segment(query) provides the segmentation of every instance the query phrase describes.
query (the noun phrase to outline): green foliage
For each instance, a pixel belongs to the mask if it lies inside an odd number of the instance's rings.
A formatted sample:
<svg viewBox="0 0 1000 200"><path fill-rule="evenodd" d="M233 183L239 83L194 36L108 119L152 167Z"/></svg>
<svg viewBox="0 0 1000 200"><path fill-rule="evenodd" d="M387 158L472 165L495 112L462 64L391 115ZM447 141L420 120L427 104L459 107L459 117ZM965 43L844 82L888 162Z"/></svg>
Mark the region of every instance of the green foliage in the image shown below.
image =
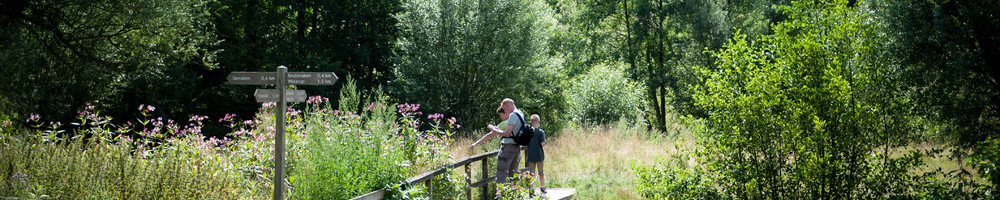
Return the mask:
<svg viewBox="0 0 1000 200"><path fill-rule="evenodd" d="M28 133L22 129L0 129L0 152L0 175L5 176L0 187L0 196L4 197L40 199L50 198L63 199L140 199L161 198L230 199L234 198L257 199L270 197L270 189L264 186L269 180L266 170L254 172L255 167L264 163L240 162L267 160L266 148L246 149L254 143L263 141L244 138L252 135L240 135L237 143L227 139L204 139L199 131L205 118L194 116L187 126L155 119L137 120L135 124L110 124L110 117L100 116L93 105L79 112L77 121L67 125L79 134L71 138L58 136L63 125L58 122L41 122L37 114L27 121L41 130ZM143 108L143 116L154 108ZM262 139L267 136L255 136Z"/></svg>
<svg viewBox="0 0 1000 200"><path fill-rule="evenodd" d="M497 183L496 185L499 191L496 199L501 200L512 200L535 199L546 199L541 196L535 194L530 185L537 180L533 179L536 175L532 172L528 171L513 173L511 179L510 177L511 182L507 183Z"/></svg>
<svg viewBox="0 0 1000 200"><path fill-rule="evenodd" d="M652 167L634 164L631 169L635 172L637 181L635 188L643 197L650 199L722 199L722 194L716 189L703 169L690 167L683 163L676 163L672 165L665 164L660 167ZM676 157L675 161L687 160L681 157Z"/></svg>
<svg viewBox="0 0 1000 200"><path fill-rule="evenodd" d="M616 122L621 119L625 119L631 122L636 121L643 103L641 96L641 91L638 85L626 78L620 66L600 64L593 68L586 74L579 76L566 91L567 103L569 107L568 114L572 120L580 123L591 124L606 124Z"/></svg>
<svg viewBox="0 0 1000 200"><path fill-rule="evenodd" d="M440 115L429 115L430 122L420 121L419 106L406 104L398 106L387 104L387 97L378 91L362 110L334 110L331 103L309 105L303 115L310 116L303 122L304 146L299 167L289 180L296 188L294 193L296 198L311 199L349 199L382 188L390 188L401 183L403 179L420 173L427 169L444 165L448 160L448 146L451 142L450 136L455 120L446 120ZM340 108L352 108L363 102L352 80L348 79L341 93ZM417 128L425 122L434 129L424 131ZM434 193L440 195L449 193Z"/></svg>
<svg viewBox="0 0 1000 200"><path fill-rule="evenodd" d="M392 16L401 11L400 0L349 0L327 1L283 0L219 0L211 2L212 22L216 26L219 39L219 62L224 68L222 75L231 71L273 71L276 66L283 65L289 67L290 71L332 71L341 76L350 75L358 79L358 87L366 90L375 88L393 79L392 64L389 59L397 37L397 20ZM335 97L340 86L324 86L318 87L308 86L311 94Z"/></svg>
<svg viewBox="0 0 1000 200"><path fill-rule="evenodd" d="M404 148L391 148L403 144L402 138L396 135L401 129L395 124L396 118L393 108L380 100L373 108L360 113L348 110L333 114L329 103L312 106L303 114L311 116L306 123L304 131L307 136L303 153L301 172L290 178L297 187L297 196L306 199L346 199L394 184L405 178L408 162ZM353 101L356 106L360 100L352 82L349 80L342 93L341 103L342 107Z"/></svg>
<svg viewBox="0 0 1000 200"><path fill-rule="evenodd" d="M342 76L349 74L358 79L360 88L371 89L394 79L389 58L395 42L397 29L394 14L400 11L399 0L315 1L283 0L270 1L188 0L154 1L142 0L83 1L71 0L39 1L35 0L0 1L0 61L9 63L0 68L0 73L8 74L11 80L0 82L0 113L39 113L57 121L69 121L75 116L72 111L81 107L83 102L100 101L96 104L119 123L140 117L130 109L143 104L152 104L160 108L157 114L172 119L183 119L195 113L221 118L230 112L249 117L257 111L251 96L255 87L226 85L226 75L233 71L273 71L278 65L287 65L294 71L332 71ZM335 97L340 84L333 86L303 86L313 94ZM221 136L229 131L220 123L206 122L205 130L208 135Z"/></svg>
<svg viewBox="0 0 1000 200"><path fill-rule="evenodd" d="M0 112L41 113L57 121L71 121L75 115L72 111L81 107L84 102L100 100L102 104L115 104L130 92L121 90L138 76L182 66L205 70L214 68L214 52L204 49L214 43L213 27L205 22L208 16L204 1L115 0L111 1L85 1L58 0L54 1L7 1L1 4L4 11L0 13L0 61L6 63L0 69L0 73L7 74L8 80L0 82L0 96L4 97L3 101L22 106L4 106Z"/></svg>
<svg viewBox="0 0 1000 200"><path fill-rule="evenodd" d="M891 68L882 68L886 60L872 48L883 42L874 37L874 26L866 18L866 7L849 7L847 1L829 2L797 2L788 7L782 7L790 20L773 25L774 34L752 42L738 32L723 49L714 53L718 58L715 69L700 67L705 86L696 87L695 102L709 113L708 117L691 124L696 128L699 148L695 155L701 159L707 173L693 176L695 181L702 175L709 176L724 197L746 199L794 199L859 198L863 199L908 196L912 178L909 170L922 165L920 152L901 154L888 150L909 145L917 136L911 123L913 114L904 100L897 98ZM689 172L668 172L668 185L679 185L674 192L686 195L700 195L704 190L688 190Z"/></svg>
<svg viewBox="0 0 1000 200"><path fill-rule="evenodd" d="M0 175L8 176L0 182L0 197L79 199L135 199L158 198L223 199L239 198L254 199L268 198L272 195L274 127L274 103L265 103L254 120L240 121L232 114L217 120L235 131L223 138L207 137L201 133L206 116L192 116L188 125L182 125L155 115L155 107L145 105L139 108L141 118L122 124L114 124L111 117L101 115L96 106L90 104L79 112L78 119L68 125L73 134L66 134L63 123L42 121L43 116L32 114L27 121L37 131L28 132L16 127L8 120L0 120L0 151ZM418 111L419 105L406 104L395 107L386 104L387 97L378 91L363 110L334 110L328 100L319 96L310 97L305 111L290 109L286 114L286 172L289 199L347 199L382 188L399 184L403 179L448 162L450 137L456 125L454 118L446 119L439 114L425 116ZM449 174L435 181L436 189L434 200L461 192L458 176ZM353 81L348 79L341 105L362 102ZM424 122L433 128L429 130L417 129Z"/></svg>
<svg viewBox="0 0 1000 200"><path fill-rule="evenodd" d="M979 151L976 146L988 138L1000 138L1000 130L994 129L1000 121L1000 110L994 105L1000 105L1000 68L995 67L1000 65L1000 36L1000 21L996 20L995 11L1000 9L1000 1L938 1L911 0L891 1L875 0L873 8L877 10L874 20L883 22L878 33L889 38L883 47L888 55L898 58L901 68L898 72L903 80L903 87L911 90L911 103L922 109L917 110L922 115L935 122L940 123L939 140L958 147L962 150ZM962 151L955 151L959 155L966 154Z"/></svg>
<svg viewBox="0 0 1000 200"><path fill-rule="evenodd" d="M528 113L541 113L544 119L558 119L562 110L562 100L557 70L552 70L556 62L547 53L547 30L555 24L548 6L539 1L521 0L435 0L431 1L407 1L403 3L404 12L398 15L401 33L395 58L397 68L395 72L399 79L390 84L396 96L406 101L419 103L426 106L427 110L456 116L472 127L482 127L494 119L495 109L502 98L513 98L517 106Z"/></svg>
<svg viewBox="0 0 1000 200"><path fill-rule="evenodd" d="M451 168L446 168L443 174L433 177L430 181L433 188L433 194L428 194L428 189L425 184L407 185L395 185L387 188L393 190L391 199L421 200L426 199L462 199L459 197L466 197L464 192L466 187L464 175L458 171Z"/></svg>
<svg viewBox="0 0 1000 200"><path fill-rule="evenodd" d="M562 0L551 2L561 23L552 35L551 47L564 57L563 71L570 79L584 73L597 63L608 63L619 62L627 64L625 69L629 78L640 83L644 93L644 111L651 127L661 131L667 131L669 112L678 112L682 114L691 114L701 117L706 115L705 111L694 105L691 86L702 85L693 66L711 66L716 58L704 50L719 50L735 29L743 30L753 37L770 33L769 24L784 20L782 14L776 12L777 5L788 5L788 0L725 1L627 0L622 1L596 0Z"/></svg>
<svg viewBox="0 0 1000 200"><path fill-rule="evenodd" d="M977 152L970 155L969 165L979 170L979 177L988 181L989 185L982 185L980 190L996 195L1000 186L1000 139L990 138L982 142L977 147Z"/></svg>

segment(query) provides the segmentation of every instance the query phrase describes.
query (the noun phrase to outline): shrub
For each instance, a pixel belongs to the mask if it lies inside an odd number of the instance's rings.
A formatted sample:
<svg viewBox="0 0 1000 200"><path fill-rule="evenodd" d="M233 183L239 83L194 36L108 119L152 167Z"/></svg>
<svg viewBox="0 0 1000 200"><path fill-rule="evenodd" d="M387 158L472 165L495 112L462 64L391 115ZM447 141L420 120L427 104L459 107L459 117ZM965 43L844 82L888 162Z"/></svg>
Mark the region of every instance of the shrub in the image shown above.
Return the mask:
<svg viewBox="0 0 1000 200"><path fill-rule="evenodd" d="M622 67L617 65L598 64L587 73L578 77L566 92L567 99L569 108L568 112L569 118L578 123L595 124L606 124L618 121L623 118L634 122L643 104L641 88L635 83L628 80L622 71Z"/></svg>
<svg viewBox="0 0 1000 200"><path fill-rule="evenodd" d="M387 97L379 92L373 95L376 99L365 102L366 106L357 105L363 102L358 94L352 81L348 80L341 93L340 109L334 111L328 101L309 105L303 115L309 116L302 124L305 137L301 142L305 148L301 150L300 167L289 180L296 188L296 198L309 199L349 199L382 188L389 188L401 183L406 178L428 169L444 165L448 160L448 147L452 128L456 126L454 118L446 119L440 114L426 115L427 121L420 119L425 116L419 111L420 105L413 104L391 105L386 103ZM429 123L431 130L422 131L418 129L424 123ZM362 106L362 110L351 110Z"/></svg>
<svg viewBox="0 0 1000 200"><path fill-rule="evenodd" d="M716 188L723 198L748 199L861 199L943 197L948 195L930 194L943 189L956 188L936 179L937 173L919 174L913 171L924 165L923 159L935 152L906 151L906 146L920 141L913 110L897 89L892 66L873 46L882 42L874 34L874 25L865 15L869 13L865 6L850 6L849 2L842 0L830 2L804 1L781 7L790 19L773 25L774 34L752 42L738 32L723 49L714 53L718 58L715 68L699 67L705 85L695 88L695 103L710 115L689 124L696 132L698 149L691 153L705 170L679 171L638 170L649 185L640 189L653 196L691 197L704 194L702 176L710 180L708 188ZM660 188L667 192L654 192Z"/></svg>

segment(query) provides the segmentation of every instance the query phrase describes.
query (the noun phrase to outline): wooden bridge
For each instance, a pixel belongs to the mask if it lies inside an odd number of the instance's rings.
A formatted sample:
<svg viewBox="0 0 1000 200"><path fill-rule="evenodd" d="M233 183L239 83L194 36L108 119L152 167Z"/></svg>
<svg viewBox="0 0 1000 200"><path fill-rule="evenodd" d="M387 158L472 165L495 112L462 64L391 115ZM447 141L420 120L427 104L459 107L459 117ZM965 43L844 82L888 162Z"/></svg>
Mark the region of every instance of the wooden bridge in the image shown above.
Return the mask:
<svg viewBox="0 0 1000 200"><path fill-rule="evenodd" d="M465 191L465 199L472 199L472 188L480 188L481 199L491 199L489 194L486 195L487 187L493 186L496 176L488 177L490 171L496 171L489 169L489 162L490 158L495 158L499 154L500 150L495 150L488 152L462 158L457 161L435 169L427 171L414 177L408 178L401 185L405 187L418 184L423 183L427 189L427 194L433 194L434 189L431 181L434 176L443 174L452 169L460 167L464 167L466 184ZM570 188L548 188L546 193L543 197L554 200L569 199L574 195L576 189ZM385 189L380 189L357 197L351 200L380 200L384 198L385 194ZM481 172L482 178L476 182L472 182L472 164L476 162L481 162ZM522 154L526 148L522 146ZM525 167L520 170L526 170Z"/></svg>

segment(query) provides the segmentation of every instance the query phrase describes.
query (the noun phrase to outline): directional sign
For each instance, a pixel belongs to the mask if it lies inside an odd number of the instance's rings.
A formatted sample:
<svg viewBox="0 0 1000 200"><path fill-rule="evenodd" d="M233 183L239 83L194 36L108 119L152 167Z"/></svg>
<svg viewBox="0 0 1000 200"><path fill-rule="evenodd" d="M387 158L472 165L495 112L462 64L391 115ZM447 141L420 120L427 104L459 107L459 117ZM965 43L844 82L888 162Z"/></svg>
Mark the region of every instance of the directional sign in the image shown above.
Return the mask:
<svg viewBox="0 0 1000 200"><path fill-rule="evenodd" d="M285 155L285 121L286 102L306 102L307 93L303 90L287 90L287 84L296 85L333 85L339 78L332 72L287 72L287 67L283 66L279 66L275 72L232 72L227 78L229 83L235 85L275 85L277 89L257 89L254 94L257 102L277 102L278 107L275 111L275 134L274 155ZM274 170L273 187L274 191L273 195L275 200L284 200L285 181L284 174L284 156L274 156ZM284 92L284 99L280 98Z"/></svg>
<svg viewBox="0 0 1000 200"><path fill-rule="evenodd" d="M280 99L280 91L277 89L257 89L254 94L257 102L278 102ZM285 90L285 102L305 102L307 97L305 90Z"/></svg>
<svg viewBox="0 0 1000 200"><path fill-rule="evenodd" d="M287 83L293 85L333 85L339 78L332 72L288 72L287 75Z"/></svg>
<svg viewBox="0 0 1000 200"><path fill-rule="evenodd" d="M287 72L287 84L294 85L333 85L339 78L332 72ZM277 80L276 72L232 72L227 78L229 83L235 85L271 85L276 84Z"/></svg>
<svg viewBox="0 0 1000 200"><path fill-rule="evenodd" d="M277 78L275 72L232 72L227 78L229 83L235 85L271 85L276 84Z"/></svg>

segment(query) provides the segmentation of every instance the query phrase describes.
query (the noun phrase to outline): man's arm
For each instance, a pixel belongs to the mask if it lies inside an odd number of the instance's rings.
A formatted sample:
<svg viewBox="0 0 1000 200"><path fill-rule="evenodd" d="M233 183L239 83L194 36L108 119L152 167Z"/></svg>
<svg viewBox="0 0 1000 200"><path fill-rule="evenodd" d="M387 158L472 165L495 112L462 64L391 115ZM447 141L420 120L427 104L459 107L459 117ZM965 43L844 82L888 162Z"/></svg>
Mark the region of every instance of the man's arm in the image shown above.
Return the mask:
<svg viewBox="0 0 1000 200"><path fill-rule="evenodd" d="M500 130L493 130L493 133L501 135L503 137L510 137L512 134L512 132L514 129L515 128L514 125L510 124L508 124L508 128L505 130L501 132Z"/></svg>

